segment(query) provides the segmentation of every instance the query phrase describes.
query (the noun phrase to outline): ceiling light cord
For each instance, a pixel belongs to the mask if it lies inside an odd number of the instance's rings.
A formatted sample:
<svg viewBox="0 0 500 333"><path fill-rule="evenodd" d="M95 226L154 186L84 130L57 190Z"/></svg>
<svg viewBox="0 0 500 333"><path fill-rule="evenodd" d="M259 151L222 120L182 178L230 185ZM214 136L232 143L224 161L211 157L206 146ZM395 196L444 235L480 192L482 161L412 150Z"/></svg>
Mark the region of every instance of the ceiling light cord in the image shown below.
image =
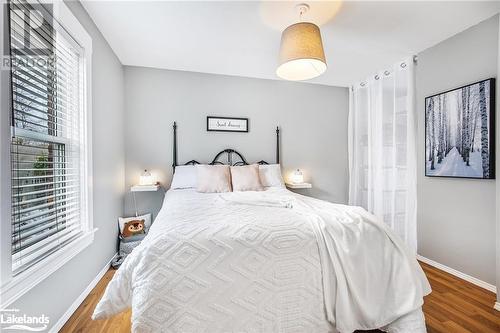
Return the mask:
<svg viewBox="0 0 500 333"><path fill-rule="evenodd" d="M310 8L308 4L303 3L296 6L296 10L298 11L299 17L299 22L303 22L303 16L309 9Z"/></svg>

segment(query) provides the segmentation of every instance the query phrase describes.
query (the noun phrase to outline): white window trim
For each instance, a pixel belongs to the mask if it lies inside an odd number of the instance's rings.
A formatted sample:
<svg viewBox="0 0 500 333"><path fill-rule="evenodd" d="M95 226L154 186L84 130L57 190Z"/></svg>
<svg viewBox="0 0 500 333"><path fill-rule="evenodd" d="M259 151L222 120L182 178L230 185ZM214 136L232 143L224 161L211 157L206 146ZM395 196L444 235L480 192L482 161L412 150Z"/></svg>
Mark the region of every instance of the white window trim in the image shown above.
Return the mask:
<svg viewBox="0 0 500 333"><path fill-rule="evenodd" d="M1 239L0 276L1 281L0 294L0 309L4 309L57 270L65 264L93 242L96 229L93 228L93 201L92 154L92 97L91 93L92 47L92 41L91 37L63 1L53 0L42 0L41 3L52 5L54 19L69 32L72 37L84 48L84 52L81 70L84 74L83 83L85 90L85 95L82 99L81 106L84 111L83 118L83 143L85 147L86 156L83 160L84 166L81 175L81 197L86 199L82 208L82 215L83 233L78 238L20 274L14 277L12 276L11 243L11 225L10 208L2 212L0 228ZM10 187L4 192L5 186L11 183L2 179L2 204L7 202L6 206L10 206ZM2 175L7 174L3 171L8 168L10 173L10 154L7 159L6 153L2 148ZM10 87L3 86L6 82L2 72L2 95L10 93ZM5 7L4 1L0 0L0 14L3 19ZM7 23L0 28L0 42L5 35L3 30L8 27ZM2 134L6 123L9 123L9 119L2 119L0 123L2 127ZM11 135L6 143L2 135L2 146L9 145Z"/></svg>

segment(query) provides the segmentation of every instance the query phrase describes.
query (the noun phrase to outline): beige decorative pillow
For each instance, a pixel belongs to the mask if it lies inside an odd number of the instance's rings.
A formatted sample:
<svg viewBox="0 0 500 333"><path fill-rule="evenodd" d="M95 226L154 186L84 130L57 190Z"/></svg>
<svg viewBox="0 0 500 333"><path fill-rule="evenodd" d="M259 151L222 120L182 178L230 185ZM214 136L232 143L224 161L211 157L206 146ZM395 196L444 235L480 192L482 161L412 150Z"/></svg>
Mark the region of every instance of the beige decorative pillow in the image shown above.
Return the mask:
<svg viewBox="0 0 500 333"><path fill-rule="evenodd" d="M231 177L230 170L229 166L225 165L196 165L197 177L197 192L209 193L231 192Z"/></svg>
<svg viewBox="0 0 500 333"><path fill-rule="evenodd" d="M232 186L234 191L261 191L265 189L262 185L259 174L259 167L256 163L252 165L240 166L231 166L231 176Z"/></svg>

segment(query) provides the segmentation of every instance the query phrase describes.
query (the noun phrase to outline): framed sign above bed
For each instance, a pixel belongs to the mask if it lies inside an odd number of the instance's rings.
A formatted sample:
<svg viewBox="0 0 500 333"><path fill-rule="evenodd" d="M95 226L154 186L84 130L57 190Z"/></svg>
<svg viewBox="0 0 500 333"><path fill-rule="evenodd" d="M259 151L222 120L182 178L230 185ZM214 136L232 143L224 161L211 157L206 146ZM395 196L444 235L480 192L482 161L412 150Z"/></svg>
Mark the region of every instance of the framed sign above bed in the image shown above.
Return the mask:
<svg viewBox="0 0 500 333"><path fill-rule="evenodd" d="M495 79L491 78L431 96L425 98L425 175L435 177L473 178L480 179L495 179Z"/></svg>
<svg viewBox="0 0 500 333"><path fill-rule="evenodd" d="M233 132L248 132L248 118L219 117L207 116L207 131Z"/></svg>

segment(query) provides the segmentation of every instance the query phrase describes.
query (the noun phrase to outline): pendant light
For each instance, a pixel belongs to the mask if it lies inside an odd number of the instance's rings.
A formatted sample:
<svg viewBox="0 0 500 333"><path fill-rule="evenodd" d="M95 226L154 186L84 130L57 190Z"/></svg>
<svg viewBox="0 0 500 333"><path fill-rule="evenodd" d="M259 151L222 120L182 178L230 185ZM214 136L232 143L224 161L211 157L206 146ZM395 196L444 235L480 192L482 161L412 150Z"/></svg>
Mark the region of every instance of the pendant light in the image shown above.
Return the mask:
<svg viewBox="0 0 500 333"><path fill-rule="evenodd" d="M282 33L279 57L279 66L276 71L276 74L283 79L296 81L312 79L324 73L327 67L322 42L320 30L318 26L309 22L300 22L287 27ZM296 8L298 9L300 17L309 10L308 4L299 4Z"/></svg>

